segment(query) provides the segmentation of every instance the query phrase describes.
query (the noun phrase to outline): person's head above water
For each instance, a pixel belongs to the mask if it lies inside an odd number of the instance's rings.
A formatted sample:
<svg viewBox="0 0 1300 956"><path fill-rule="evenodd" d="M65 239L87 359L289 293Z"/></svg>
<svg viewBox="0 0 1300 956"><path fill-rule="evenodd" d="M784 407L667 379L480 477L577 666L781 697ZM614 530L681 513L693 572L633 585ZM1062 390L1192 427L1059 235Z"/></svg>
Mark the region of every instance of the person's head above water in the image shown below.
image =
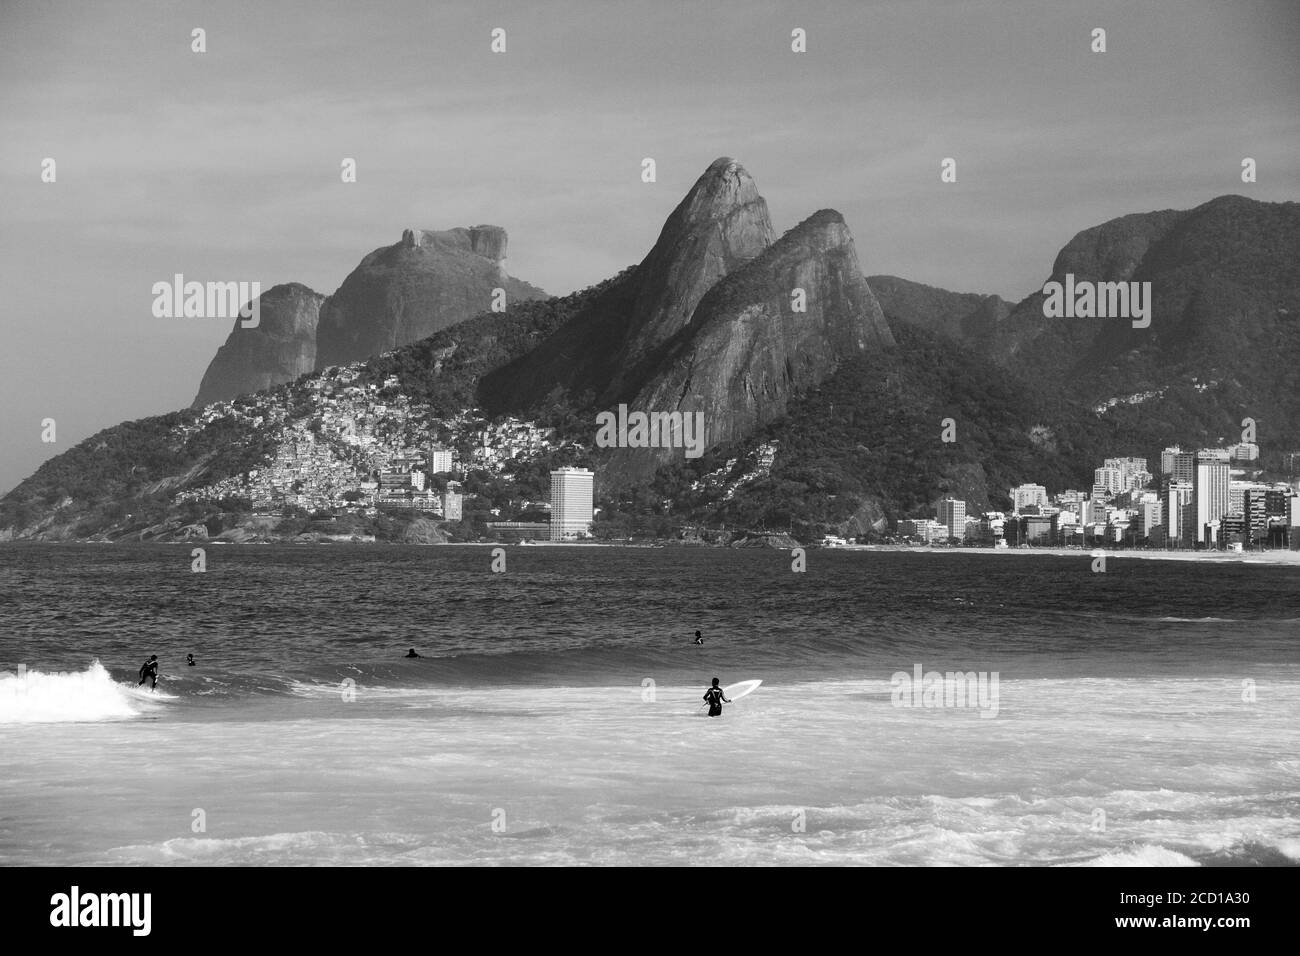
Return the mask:
<svg viewBox="0 0 1300 956"><path fill-rule="evenodd" d="M700 637L701 635L701 631L697 629L694 633L696 637Z"/></svg>
<svg viewBox="0 0 1300 956"><path fill-rule="evenodd" d="M716 676L712 680L712 685L714 686L718 686L719 684L719 680Z"/></svg>

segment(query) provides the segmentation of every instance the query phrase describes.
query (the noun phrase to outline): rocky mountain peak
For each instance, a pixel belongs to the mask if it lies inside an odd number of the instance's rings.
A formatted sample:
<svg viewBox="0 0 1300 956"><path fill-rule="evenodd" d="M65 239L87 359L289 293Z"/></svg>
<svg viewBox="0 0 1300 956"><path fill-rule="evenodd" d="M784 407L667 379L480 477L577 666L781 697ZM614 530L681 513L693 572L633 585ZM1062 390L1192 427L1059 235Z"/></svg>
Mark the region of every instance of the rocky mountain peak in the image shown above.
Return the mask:
<svg viewBox="0 0 1300 956"><path fill-rule="evenodd" d="M508 275L504 267L508 240L506 229L493 224L443 230L405 229L398 243L371 252L322 306L317 339L317 369L360 360L426 337L441 329L491 309L496 288L504 289L507 303L546 297L543 290Z"/></svg>
<svg viewBox="0 0 1300 956"><path fill-rule="evenodd" d="M298 282L275 285L259 297L259 326L245 329L238 317L227 339L207 368L193 405L198 407L289 382L315 369L316 333L323 296Z"/></svg>

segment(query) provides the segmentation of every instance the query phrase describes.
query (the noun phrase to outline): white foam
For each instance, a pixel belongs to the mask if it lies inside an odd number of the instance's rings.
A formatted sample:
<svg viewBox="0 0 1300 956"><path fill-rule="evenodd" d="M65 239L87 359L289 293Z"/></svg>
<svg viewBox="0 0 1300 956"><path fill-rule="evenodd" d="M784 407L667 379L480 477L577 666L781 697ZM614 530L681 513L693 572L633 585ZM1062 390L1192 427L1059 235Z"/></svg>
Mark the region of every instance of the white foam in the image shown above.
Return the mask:
<svg viewBox="0 0 1300 956"><path fill-rule="evenodd" d="M1195 860L1181 853L1161 846L1141 845L1128 850L1108 853L1087 862L1083 865L1093 867L1189 867L1200 866Z"/></svg>
<svg viewBox="0 0 1300 956"><path fill-rule="evenodd" d="M20 673L0 672L0 724L118 720L140 716L148 707L151 699L176 699L165 695L153 695L114 681L97 659L85 671L48 673L37 670L26 670Z"/></svg>

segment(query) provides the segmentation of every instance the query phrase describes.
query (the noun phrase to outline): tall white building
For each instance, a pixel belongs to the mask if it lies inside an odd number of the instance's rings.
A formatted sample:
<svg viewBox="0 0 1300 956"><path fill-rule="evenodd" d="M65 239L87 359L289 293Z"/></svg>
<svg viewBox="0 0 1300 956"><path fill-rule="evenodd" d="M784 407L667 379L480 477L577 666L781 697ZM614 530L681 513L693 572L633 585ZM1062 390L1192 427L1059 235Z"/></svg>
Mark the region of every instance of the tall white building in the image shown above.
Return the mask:
<svg viewBox="0 0 1300 956"><path fill-rule="evenodd" d="M594 515L594 476L591 470L567 467L551 471L551 499L550 540L557 541L588 536Z"/></svg>
<svg viewBox="0 0 1300 956"><path fill-rule="evenodd" d="M1203 543L1207 537L1207 527L1228 512L1229 496L1229 466L1227 461L1198 455L1194 477L1195 524L1193 540L1197 543Z"/></svg>
<svg viewBox="0 0 1300 956"><path fill-rule="evenodd" d="M948 528L948 537L964 540L965 535L966 513L966 502L947 497L938 503L938 522Z"/></svg>
<svg viewBox="0 0 1300 956"><path fill-rule="evenodd" d="M429 458L429 465L428 469L431 474L447 473L452 471L453 454L451 450L438 446L434 446L430 449Z"/></svg>

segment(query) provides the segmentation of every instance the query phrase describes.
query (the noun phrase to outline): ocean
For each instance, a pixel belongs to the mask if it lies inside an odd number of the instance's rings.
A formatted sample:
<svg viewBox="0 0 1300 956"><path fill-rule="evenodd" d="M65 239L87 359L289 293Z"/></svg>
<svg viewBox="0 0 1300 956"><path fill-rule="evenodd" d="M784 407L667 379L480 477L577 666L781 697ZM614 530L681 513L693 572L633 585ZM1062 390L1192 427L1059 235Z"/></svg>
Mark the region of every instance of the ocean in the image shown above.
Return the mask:
<svg viewBox="0 0 1300 956"><path fill-rule="evenodd" d="M493 573L491 547L355 545L206 546L207 572L191 572L190 546L0 545L0 863L69 865L862 864L899 865L1296 865L1300 846L1300 567L1109 558L1104 574L1079 557L813 550L798 574L787 551L678 548L508 547L506 571ZM761 678L759 689L709 720L700 699L714 676L724 685ZM161 661L157 693L138 689L136 671L150 653Z"/></svg>

